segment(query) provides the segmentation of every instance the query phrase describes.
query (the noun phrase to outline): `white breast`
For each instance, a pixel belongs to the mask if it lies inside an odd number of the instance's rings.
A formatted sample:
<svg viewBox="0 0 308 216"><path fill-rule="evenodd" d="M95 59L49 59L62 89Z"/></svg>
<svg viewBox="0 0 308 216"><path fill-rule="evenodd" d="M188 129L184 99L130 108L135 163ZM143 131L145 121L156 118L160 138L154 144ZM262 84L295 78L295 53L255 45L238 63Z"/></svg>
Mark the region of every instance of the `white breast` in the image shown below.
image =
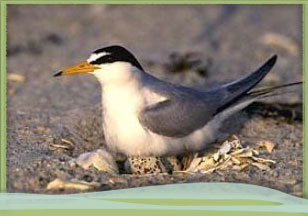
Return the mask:
<svg viewBox="0 0 308 216"><path fill-rule="evenodd" d="M149 104L156 103L165 99L165 98L137 85L134 81L128 84L119 86L117 85L111 85L103 89L103 97L102 99L104 111L104 129L107 145L111 150L118 151L130 155L144 154L145 149L156 144L153 140L153 134L143 128L138 119L138 114L142 108Z"/></svg>

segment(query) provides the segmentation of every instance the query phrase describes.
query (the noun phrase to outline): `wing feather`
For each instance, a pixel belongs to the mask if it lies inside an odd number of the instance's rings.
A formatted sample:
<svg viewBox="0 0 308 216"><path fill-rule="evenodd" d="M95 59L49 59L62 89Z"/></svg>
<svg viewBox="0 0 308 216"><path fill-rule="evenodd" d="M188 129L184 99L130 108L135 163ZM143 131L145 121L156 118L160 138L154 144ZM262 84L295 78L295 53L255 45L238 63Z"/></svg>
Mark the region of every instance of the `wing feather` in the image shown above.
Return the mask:
<svg viewBox="0 0 308 216"><path fill-rule="evenodd" d="M194 131L204 126L212 117L212 114L217 110L212 107L211 111L204 101L192 96L183 96L183 94L181 98L177 98L173 97L161 102L145 107L139 114L139 120L142 125L147 129L153 132L164 136L171 137L183 137L188 135Z"/></svg>

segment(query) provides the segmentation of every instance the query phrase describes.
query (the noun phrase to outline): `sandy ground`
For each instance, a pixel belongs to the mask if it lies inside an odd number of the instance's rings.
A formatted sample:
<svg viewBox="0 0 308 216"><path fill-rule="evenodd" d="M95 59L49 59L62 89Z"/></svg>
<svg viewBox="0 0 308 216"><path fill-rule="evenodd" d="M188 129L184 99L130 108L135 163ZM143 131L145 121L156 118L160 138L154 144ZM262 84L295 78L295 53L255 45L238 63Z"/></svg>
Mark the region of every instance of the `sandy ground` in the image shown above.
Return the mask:
<svg viewBox="0 0 308 216"><path fill-rule="evenodd" d="M78 76L60 79L52 78L53 74L64 67L86 59L93 50L113 44L120 44L133 51L146 70L163 79L186 85L202 85L208 86L224 81L235 79L254 70L273 54L278 54L279 58L273 70L259 86L269 86L302 80L302 58L301 54L302 40L302 8L298 5L238 5L54 5L8 5L8 45L7 72L9 78L7 88L8 97L7 102L7 188L9 192L64 193L81 191L54 191L46 190L47 184L56 178L71 178L99 183L95 190L101 190L171 183L221 181L250 183L269 187L302 197L302 144L303 134L301 89L297 88L291 95L272 98L262 103L254 104L230 119L225 123L223 131L229 134L237 134L245 145L254 147L259 140L270 140L277 144L273 153L261 152L263 157L278 161L271 171L262 171L251 167L242 172L230 170L209 174L161 174L146 176L134 176L126 174L114 176L92 168L88 170L69 166L68 161L82 153L105 147L104 136L101 127L100 86L92 75ZM64 138L75 144L71 149L55 149L50 147ZM14 78L13 74L21 75Z"/></svg>

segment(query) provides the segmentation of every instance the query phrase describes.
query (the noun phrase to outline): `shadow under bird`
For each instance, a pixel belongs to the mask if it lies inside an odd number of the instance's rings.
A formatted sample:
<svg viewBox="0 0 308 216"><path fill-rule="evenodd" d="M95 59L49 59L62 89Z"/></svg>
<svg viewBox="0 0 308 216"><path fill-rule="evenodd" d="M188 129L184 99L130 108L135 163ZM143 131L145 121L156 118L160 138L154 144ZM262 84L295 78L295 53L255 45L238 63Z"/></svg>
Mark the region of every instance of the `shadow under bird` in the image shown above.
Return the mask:
<svg viewBox="0 0 308 216"><path fill-rule="evenodd" d="M234 81L210 89L200 90L166 82L155 77L146 72L133 54L123 47L119 46L110 46L94 51L87 60L63 70L53 76L74 75L88 73L93 74L98 80L102 87L103 126L106 142L109 150L131 156L151 156L174 155L182 154L186 151L192 152L202 150L210 143L217 139L220 125L226 118L257 100L279 94L275 90L300 84L301 82L287 84L274 87L256 90L252 90L268 73L277 61L276 54L254 72Z"/></svg>

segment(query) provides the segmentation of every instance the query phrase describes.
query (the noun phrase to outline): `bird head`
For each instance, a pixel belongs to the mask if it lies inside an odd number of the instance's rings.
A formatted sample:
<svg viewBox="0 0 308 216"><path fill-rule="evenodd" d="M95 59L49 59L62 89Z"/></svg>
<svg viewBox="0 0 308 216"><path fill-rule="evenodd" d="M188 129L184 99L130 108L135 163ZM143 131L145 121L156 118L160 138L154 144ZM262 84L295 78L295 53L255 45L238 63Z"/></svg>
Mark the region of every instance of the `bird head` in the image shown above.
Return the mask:
<svg viewBox="0 0 308 216"><path fill-rule="evenodd" d="M73 65L55 74L54 77L61 76L66 76L82 74L86 74L86 73L95 75L101 83L104 83L112 81L118 81L128 79L136 69L143 71L142 67L133 54L122 46L115 45L95 50L86 61L83 61L75 65Z"/></svg>

